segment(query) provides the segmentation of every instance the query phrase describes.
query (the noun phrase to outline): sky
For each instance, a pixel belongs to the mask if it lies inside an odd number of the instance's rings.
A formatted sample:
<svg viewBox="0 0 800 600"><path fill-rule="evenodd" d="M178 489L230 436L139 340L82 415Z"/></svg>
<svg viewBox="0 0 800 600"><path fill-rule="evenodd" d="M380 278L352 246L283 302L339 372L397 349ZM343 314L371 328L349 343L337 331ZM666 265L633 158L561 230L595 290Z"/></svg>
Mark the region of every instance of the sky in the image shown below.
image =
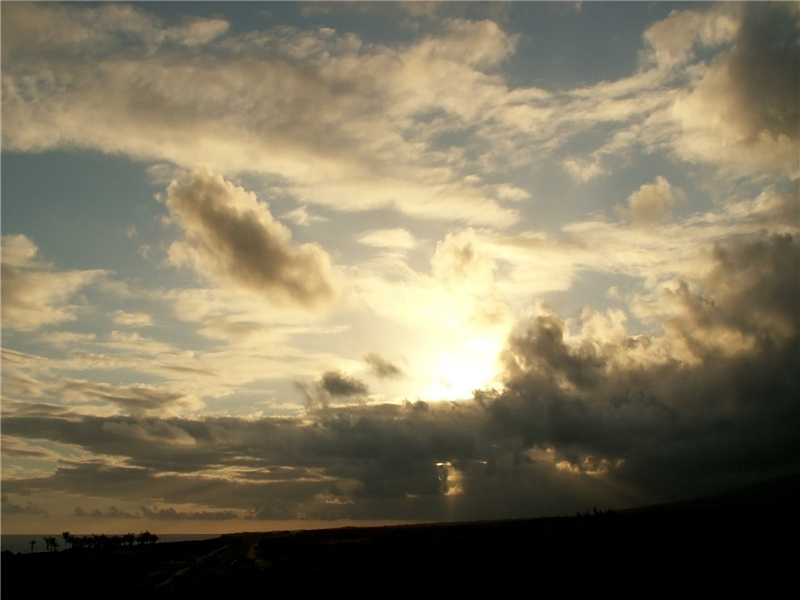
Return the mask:
<svg viewBox="0 0 800 600"><path fill-rule="evenodd" d="M2 533L201 533L557 516L687 499L800 472L800 189L800 10L797 3L495 2L246 2L32 3L2 1L2 341L2 518Z"/></svg>

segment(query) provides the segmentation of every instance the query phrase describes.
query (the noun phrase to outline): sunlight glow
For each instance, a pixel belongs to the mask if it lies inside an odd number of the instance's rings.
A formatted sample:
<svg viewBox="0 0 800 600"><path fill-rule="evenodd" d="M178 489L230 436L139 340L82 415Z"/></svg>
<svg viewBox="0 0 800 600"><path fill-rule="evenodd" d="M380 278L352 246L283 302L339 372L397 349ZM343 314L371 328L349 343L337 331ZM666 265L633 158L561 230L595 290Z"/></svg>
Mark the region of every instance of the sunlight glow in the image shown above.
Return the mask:
<svg viewBox="0 0 800 600"><path fill-rule="evenodd" d="M434 399L453 400L471 398L474 390L489 387L500 387L497 378L496 360L501 348L501 340L493 337L475 337L456 347L449 348L438 355L431 370L432 375L435 379L427 390L423 392L424 396Z"/></svg>

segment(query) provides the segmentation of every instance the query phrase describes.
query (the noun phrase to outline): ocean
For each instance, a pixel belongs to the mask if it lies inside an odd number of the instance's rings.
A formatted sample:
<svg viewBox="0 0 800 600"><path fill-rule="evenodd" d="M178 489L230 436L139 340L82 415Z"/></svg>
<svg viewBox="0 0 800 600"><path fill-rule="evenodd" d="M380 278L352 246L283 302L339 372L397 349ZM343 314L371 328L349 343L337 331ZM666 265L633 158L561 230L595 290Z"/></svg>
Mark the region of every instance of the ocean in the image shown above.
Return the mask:
<svg viewBox="0 0 800 600"><path fill-rule="evenodd" d="M31 539L36 541L33 547L33 552L45 552L47 548L44 539L46 537L55 537L58 543L58 549L62 551L65 547L64 540L60 533L51 535L43 534L20 535L12 534L0 534L0 551L4 551L8 550L14 553L31 553ZM215 538L220 536L220 534L166 534L162 535L156 534L158 537L158 543L199 540Z"/></svg>

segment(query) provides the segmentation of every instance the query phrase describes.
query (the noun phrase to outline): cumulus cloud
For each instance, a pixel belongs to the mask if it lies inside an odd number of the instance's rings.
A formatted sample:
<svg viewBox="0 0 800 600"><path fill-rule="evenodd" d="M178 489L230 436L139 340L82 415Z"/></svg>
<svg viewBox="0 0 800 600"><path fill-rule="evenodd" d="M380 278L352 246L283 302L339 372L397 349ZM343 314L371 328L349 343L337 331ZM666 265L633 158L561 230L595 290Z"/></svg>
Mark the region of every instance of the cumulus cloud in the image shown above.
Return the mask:
<svg viewBox="0 0 800 600"><path fill-rule="evenodd" d="M776 475L795 461L791 456L800 441L786 425L786 419L797 419L796 380L787 376L797 365L800 291L796 275L800 262L800 250L796 236L766 236L720 243L714 250L714 265L698 289L684 282L663 292L671 297L659 306L667 311L657 318L664 326L663 335L625 335L618 325L616 337L594 336L588 327L576 336L569 336L566 323L548 312L532 317L511 339L505 354L506 389L488 409L501 427L521 437L527 444L551 449L574 469L604 458L614 473L612 478L663 496L679 480L697 493L717 475L722 480L728 464L755 475L760 468L751 458L756 455L768 456ZM660 481L647 474L657 473Z"/></svg>
<svg viewBox="0 0 800 600"><path fill-rule="evenodd" d="M671 115L681 127L680 137L675 142L675 149L683 159L715 164L736 174L775 173L797 177L800 172L798 141L800 134L800 111L797 100L800 95L800 56L797 49L800 42L800 17L796 5L785 3L746 4L742 10L742 19L733 41L733 47L715 58L694 89L681 95L671 109Z"/></svg>
<svg viewBox="0 0 800 600"><path fill-rule="evenodd" d="M105 274L102 270L64 271L53 270L52 265L37 260L38 248L29 238L22 234L2 236L2 325L9 328L26 331L34 330L44 326L74 320L82 309L81 305L68 303L71 298L82 288L101 278Z"/></svg>
<svg viewBox="0 0 800 600"><path fill-rule="evenodd" d="M207 170L199 169L183 180L172 182L167 191L166 205L182 230L184 239L172 244L169 253L171 262L176 265L189 264L200 273L222 283L233 284L258 295L270 302L280 305L295 305L307 310L329 307L339 292L328 254L317 245L293 243L289 230L273 218L266 203L259 201L254 195Z"/></svg>

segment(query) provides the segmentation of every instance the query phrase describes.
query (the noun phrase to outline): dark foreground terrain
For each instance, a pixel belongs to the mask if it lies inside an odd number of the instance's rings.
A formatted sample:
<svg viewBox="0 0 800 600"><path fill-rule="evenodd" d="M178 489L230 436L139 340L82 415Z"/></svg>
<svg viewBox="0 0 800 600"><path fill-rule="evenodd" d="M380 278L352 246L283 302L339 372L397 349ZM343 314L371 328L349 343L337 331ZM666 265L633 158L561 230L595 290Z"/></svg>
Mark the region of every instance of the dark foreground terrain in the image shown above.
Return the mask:
<svg viewBox="0 0 800 600"><path fill-rule="evenodd" d="M800 504L800 478L792 478L765 488L746 490L722 497L693 502L617 512L608 511L580 516L507 521L231 534L202 541L162 543L105 550L64 550L54 553L13 554L4 551L0 568L2 599L55 597L100 598L238 598L318 592L359 597L388 595L469 592L498 596L611 592L621 596L662 597L669 593L756 593L763 598L784 595L786 582L796 582Z"/></svg>

